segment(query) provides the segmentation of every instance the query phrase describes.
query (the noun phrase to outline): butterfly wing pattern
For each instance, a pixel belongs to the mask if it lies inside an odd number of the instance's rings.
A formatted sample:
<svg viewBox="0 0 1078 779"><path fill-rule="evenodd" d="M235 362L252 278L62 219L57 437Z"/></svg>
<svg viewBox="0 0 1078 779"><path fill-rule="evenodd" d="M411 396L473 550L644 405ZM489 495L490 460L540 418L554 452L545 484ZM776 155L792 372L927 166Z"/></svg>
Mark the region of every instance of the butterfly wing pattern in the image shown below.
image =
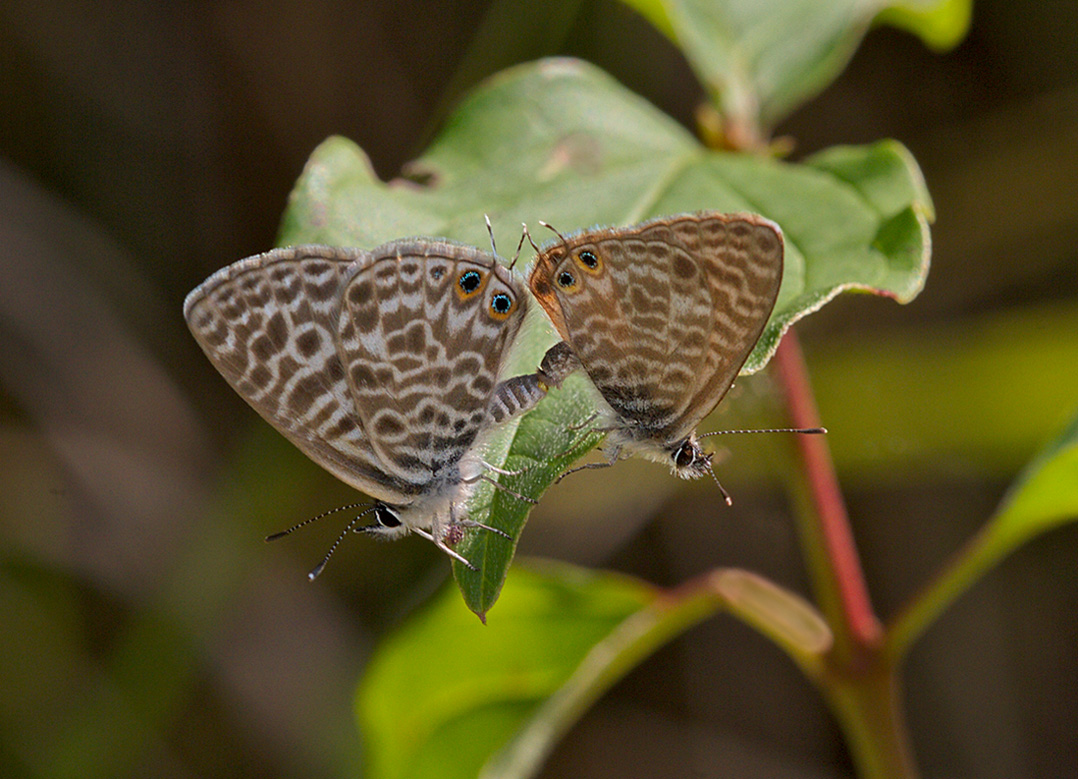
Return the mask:
<svg viewBox="0 0 1078 779"><path fill-rule="evenodd" d="M477 480L489 479L479 453L486 431L529 410L576 369L583 368L606 403L602 423L610 462L632 452L669 464L680 477L697 477L710 471L710 457L701 450L694 429L724 396L761 334L777 297L783 270L783 236L776 224L756 215L703 212L655 220L631 227L585 231L540 248L528 285L564 340L549 350L536 373L503 379L506 357L527 312L526 292L493 255L443 239L406 238L369 250L313 246L285 247L242 260L213 274L187 297L183 311L192 333L212 364L255 410L313 460L346 483L374 498L375 524L353 528L389 539L417 532L466 565L472 565L452 549L467 527L490 528L467 518L465 505Z"/></svg>
<svg viewBox="0 0 1078 779"><path fill-rule="evenodd" d="M382 464L404 483L425 491L436 474L450 471L461 461L486 423L486 412L501 372L504 355L520 326L527 302L507 272L496 266L498 274L478 250L448 244L397 243L388 258L376 253L372 264L351 276L342 296L340 347L351 396Z"/></svg>
<svg viewBox="0 0 1078 779"><path fill-rule="evenodd" d="M518 387L498 383L505 357L526 312L526 294L510 272L478 249L436 239L403 239L369 251L315 246L286 247L242 260L215 273L187 297L184 315L199 345L231 386L262 416L306 454L344 482L374 498L377 523L360 529L391 538L415 531L466 564L447 544L459 539L462 527L479 525L466 519L463 505L482 471L472 454L481 435L489 426L534 407L547 388L533 378Z"/></svg>
<svg viewBox="0 0 1078 779"><path fill-rule="evenodd" d="M608 433L607 449L612 463L625 451L670 464L677 475L694 479L710 471L710 462L696 441L695 428L723 398L759 338L777 299L783 271L783 237L776 224L758 215L704 212L659 219L625 228L591 230L561 239L541 249L529 280L529 286L609 407L601 424Z"/></svg>
<svg viewBox="0 0 1078 779"><path fill-rule="evenodd" d="M351 487L394 503L406 497L405 484L385 472L364 430L349 391L337 345L340 292L348 276L370 263L368 252L311 246L275 250L239 261L215 273L189 295L185 302L185 317L194 336L214 366L242 398L308 456Z"/></svg>

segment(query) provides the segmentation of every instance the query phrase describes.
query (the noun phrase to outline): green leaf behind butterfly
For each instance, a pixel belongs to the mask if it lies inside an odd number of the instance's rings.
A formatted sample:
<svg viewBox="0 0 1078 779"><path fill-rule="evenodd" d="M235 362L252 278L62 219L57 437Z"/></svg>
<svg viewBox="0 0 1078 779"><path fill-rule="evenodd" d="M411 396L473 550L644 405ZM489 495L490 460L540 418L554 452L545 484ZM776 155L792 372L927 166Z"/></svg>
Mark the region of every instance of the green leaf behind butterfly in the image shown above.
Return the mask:
<svg viewBox="0 0 1078 779"><path fill-rule="evenodd" d="M696 141L684 128L593 66L576 60L552 59L512 68L481 84L450 118L426 154L407 167L410 178L383 183L374 174L363 151L345 138L330 138L315 150L292 194L281 231L280 244L319 243L368 247L410 235L442 236L483 247L489 243L482 215L489 214L505 254L519 236L520 222L547 221L563 233L595 226L627 225L658 216L704 209L759 212L781 224L787 240L785 277L776 310L743 372L763 368L786 328L846 289L870 290L906 302L918 294L928 269L932 207L915 162L896 141L828 150L797 165L764 157L711 151ZM499 429L489 445L487 461L513 469L533 467L521 476L500 478L503 484L537 499L560 471L597 441L567 430L593 413L589 385L576 375L525 418ZM481 531L470 533L459 549L481 566L476 573L456 564L455 572L469 608L483 616L497 598L516 543ZM470 516L519 537L531 505L485 486L472 503ZM510 372L531 373L556 337L536 305L515 343Z"/></svg>

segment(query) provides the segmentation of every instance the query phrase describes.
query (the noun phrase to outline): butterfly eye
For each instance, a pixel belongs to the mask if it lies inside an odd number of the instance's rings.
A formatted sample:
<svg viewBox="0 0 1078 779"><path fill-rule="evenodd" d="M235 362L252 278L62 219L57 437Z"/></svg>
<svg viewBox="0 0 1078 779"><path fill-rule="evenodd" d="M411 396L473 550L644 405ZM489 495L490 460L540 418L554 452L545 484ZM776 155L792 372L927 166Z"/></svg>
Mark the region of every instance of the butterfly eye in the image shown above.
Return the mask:
<svg viewBox="0 0 1078 779"><path fill-rule="evenodd" d="M597 273L601 267L601 262L598 256L593 252L589 250L582 250L577 256L577 262L589 272Z"/></svg>
<svg viewBox="0 0 1078 779"><path fill-rule="evenodd" d="M490 304L490 311L492 316L497 320L502 320L506 319L515 307L513 299L506 292L497 292L491 297Z"/></svg>
<svg viewBox="0 0 1078 779"><path fill-rule="evenodd" d="M457 283L462 299L468 299L478 291L482 285L483 277L478 271L472 270L468 270L461 274Z"/></svg>
<svg viewBox="0 0 1078 779"><path fill-rule="evenodd" d="M375 512L376 521L383 527L390 528L395 528L401 526L401 521L395 512L388 506L383 505L378 507Z"/></svg>
<svg viewBox="0 0 1078 779"><path fill-rule="evenodd" d="M679 448L674 455L674 461L676 466L680 468L686 467L692 464L696 458L693 448L689 441L685 441Z"/></svg>
<svg viewBox="0 0 1078 779"><path fill-rule="evenodd" d="M569 291L574 291L577 287L577 280L573 273L564 269L557 275L557 284L563 289Z"/></svg>

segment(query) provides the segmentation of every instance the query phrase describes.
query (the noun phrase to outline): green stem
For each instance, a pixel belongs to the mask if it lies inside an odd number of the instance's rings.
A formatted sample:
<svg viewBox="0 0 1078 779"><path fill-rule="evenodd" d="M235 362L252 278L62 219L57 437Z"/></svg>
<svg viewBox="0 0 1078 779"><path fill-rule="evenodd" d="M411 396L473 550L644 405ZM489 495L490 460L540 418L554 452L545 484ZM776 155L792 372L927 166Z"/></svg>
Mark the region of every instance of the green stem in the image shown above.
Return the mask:
<svg viewBox="0 0 1078 779"><path fill-rule="evenodd" d="M804 552L816 599L834 636L834 644L824 657L824 670L817 674L813 665L802 665L807 675L819 684L845 734L860 776L876 779L909 779L918 776L903 721L898 680L892 656L885 651L885 635L871 604L844 503L825 436L805 435L796 437L800 469L794 488ZM771 363L784 390L789 417L794 427L813 428L821 425L797 336L791 329L782 339ZM759 150L764 144L758 125L729 119L745 114L727 110L724 122L703 133L712 147L727 146L744 151ZM917 615L912 615L908 627L915 628ZM702 131L710 127L708 121L699 121Z"/></svg>
<svg viewBox="0 0 1078 779"><path fill-rule="evenodd" d="M882 663L871 673L852 678L824 677L823 690L844 732L859 775L867 779L911 779L918 775L908 743L902 713L900 684L893 668Z"/></svg>

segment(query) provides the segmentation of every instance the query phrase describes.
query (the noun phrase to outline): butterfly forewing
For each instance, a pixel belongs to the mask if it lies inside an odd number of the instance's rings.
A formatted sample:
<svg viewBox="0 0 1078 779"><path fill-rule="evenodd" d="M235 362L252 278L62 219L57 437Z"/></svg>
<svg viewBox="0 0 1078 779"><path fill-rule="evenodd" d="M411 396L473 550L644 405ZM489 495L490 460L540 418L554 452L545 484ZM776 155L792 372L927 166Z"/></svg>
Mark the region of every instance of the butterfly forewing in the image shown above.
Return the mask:
<svg viewBox="0 0 1078 779"><path fill-rule="evenodd" d="M370 263L369 253L356 249L338 249L314 246L279 249L243 260L217 272L191 293L185 303L185 317L197 342L228 383L262 416L316 462L353 487L378 495L395 496L402 485L384 471L354 408L337 348L340 290L353 269Z"/></svg>

